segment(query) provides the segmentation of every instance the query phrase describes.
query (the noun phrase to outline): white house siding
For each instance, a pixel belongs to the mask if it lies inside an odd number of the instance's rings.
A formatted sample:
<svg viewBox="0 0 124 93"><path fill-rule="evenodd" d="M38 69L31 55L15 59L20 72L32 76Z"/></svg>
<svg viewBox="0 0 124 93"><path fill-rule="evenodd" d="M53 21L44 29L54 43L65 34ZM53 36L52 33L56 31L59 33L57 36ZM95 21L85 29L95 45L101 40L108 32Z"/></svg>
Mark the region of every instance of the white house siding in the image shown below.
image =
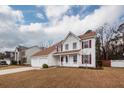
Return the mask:
<svg viewBox="0 0 124 93"><path fill-rule="evenodd" d="M111 67L124 67L124 60L111 60Z"/></svg>
<svg viewBox="0 0 124 93"><path fill-rule="evenodd" d="M68 37L64 42L63 45L63 51L67 51L74 50L73 47L73 43L76 42L77 44L77 48L75 49L80 49L81 47L79 39L71 35L69 36ZM65 50L65 45L68 44L69 45L69 49L67 50Z"/></svg>
<svg viewBox="0 0 124 93"><path fill-rule="evenodd" d="M81 52L81 55L90 55L91 53L91 64L82 64L82 63L81 61L80 66L82 66L87 67L85 66L90 67L96 67L96 50L95 45L96 47L95 43L95 41L96 43L95 38L91 38L91 39L82 40L84 41L91 40L91 48L83 48Z"/></svg>
<svg viewBox="0 0 124 93"><path fill-rule="evenodd" d="M19 53L16 47L15 52L15 61L19 62Z"/></svg>
<svg viewBox="0 0 124 93"><path fill-rule="evenodd" d="M68 62L66 62L66 58L64 54L63 56L63 61L61 65L60 63L60 66L69 67L79 67L80 59L80 55L78 54L74 54L77 55L77 62L73 62L73 55L67 55L68 57ZM61 60L58 61L61 63Z"/></svg>
<svg viewBox="0 0 124 93"><path fill-rule="evenodd" d="M58 66L58 58L53 56L53 54L51 53L47 56L42 56L36 57L32 57L31 62L31 66L34 67L42 67L43 64L47 64L49 66Z"/></svg>
<svg viewBox="0 0 124 93"><path fill-rule="evenodd" d="M25 56L27 60L26 59L26 64L31 64L31 56L42 49L38 48L40 47L34 47L27 49L25 52Z"/></svg>
<svg viewBox="0 0 124 93"><path fill-rule="evenodd" d="M53 55L54 52L53 52L49 54L48 57L48 65L51 66L58 66L59 65L58 60L60 59L54 56Z"/></svg>
<svg viewBox="0 0 124 93"><path fill-rule="evenodd" d="M48 64L48 57L46 56L42 57L32 57L31 62L31 66L34 67L42 67L43 64Z"/></svg>
<svg viewBox="0 0 124 93"><path fill-rule="evenodd" d="M7 63L9 66L11 63L10 59L4 59Z"/></svg>

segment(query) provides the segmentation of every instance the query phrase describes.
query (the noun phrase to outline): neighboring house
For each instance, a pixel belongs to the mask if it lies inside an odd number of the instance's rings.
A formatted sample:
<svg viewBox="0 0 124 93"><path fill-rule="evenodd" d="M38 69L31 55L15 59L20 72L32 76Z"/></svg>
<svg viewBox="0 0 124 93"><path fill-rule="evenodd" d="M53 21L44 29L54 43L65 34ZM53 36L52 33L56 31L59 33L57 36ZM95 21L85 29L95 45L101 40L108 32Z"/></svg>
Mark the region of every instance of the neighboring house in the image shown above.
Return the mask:
<svg viewBox="0 0 124 93"><path fill-rule="evenodd" d="M16 61L20 64L31 64L31 56L35 53L41 50L43 48L37 47L39 46L35 46L29 47L20 46L16 48L15 53L15 61Z"/></svg>
<svg viewBox="0 0 124 93"><path fill-rule="evenodd" d="M25 52L26 64L31 64L31 56L41 50L43 50L37 46L33 46L25 50Z"/></svg>
<svg viewBox="0 0 124 93"><path fill-rule="evenodd" d="M29 48L22 46L18 46L17 48L16 46L15 53L15 61L19 62L18 63L18 64L22 64L26 62L25 57L25 50Z"/></svg>
<svg viewBox="0 0 124 93"><path fill-rule="evenodd" d="M14 60L15 56L15 52L13 51L5 51L4 54L4 59L13 60Z"/></svg>
<svg viewBox="0 0 124 93"><path fill-rule="evenodd" d="M96 33L92 31L89 31L84 34L79 36L77 36L74 34L70 32L65 38L65 39L58 43L53 45L53 46L50 47L38 52L32 56L31 63L32 66L35 67L42 67L43 64L48 64L48 66L59 66L76 67L94 67L95 69L96 65L96 53L95 48L96 50L95 46L96 40Z"/></svg>

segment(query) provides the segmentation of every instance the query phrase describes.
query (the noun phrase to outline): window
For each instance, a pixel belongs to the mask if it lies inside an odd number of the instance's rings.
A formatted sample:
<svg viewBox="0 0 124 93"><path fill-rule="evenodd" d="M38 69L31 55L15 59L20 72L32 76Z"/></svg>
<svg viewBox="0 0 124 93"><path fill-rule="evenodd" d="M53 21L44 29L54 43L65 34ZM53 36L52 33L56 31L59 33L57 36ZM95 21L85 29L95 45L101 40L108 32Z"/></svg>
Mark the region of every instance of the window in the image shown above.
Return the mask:
<svg viewBox="0 0 124 93"><path fill-rule="evenodd" d="M68 56L66 56L66 63L68 63Z"/></svg>
<svg viewBox="0 0 124 93"><path fill-rule="evenodd" d="M63 45L61 45L61 51L63 51Z"/></svg>
<svg viewBox="0 0 124 93"><path fill-rule="evenodd" d="M69 45L67 43L65 46L65 50L68 50Z"/></svg>
<svg viewBox="0 0 124 93"><path fill-rule="evenodd" d="M76 49L77 47L77 43L75 43L77 42L73 43L73 49Z"/></svg>
<svg viewBox="0 0 124 93"><path fill-rule="evenodd" d="M82 55L82 64L91 64L91 55Z"/></svg>
<svg viewBox="0 0 124 93"><path fill-rule="evenodd" d="M88 48L88 41L84 41L83 44L83 48Z"/></svg>
<svg viewBox="0 0 124 93"><path fill-rule="evenodd" d="M77 55L74 55L73 58L73 62L76 63L77 63Z"/></svg>
<svg viewBox="0 0 124 93"><path fill-rule="evenodd" d="M91 40L87 40L89 41L83 41L82 44L82 49L85 48L91 48Z"/></svg>

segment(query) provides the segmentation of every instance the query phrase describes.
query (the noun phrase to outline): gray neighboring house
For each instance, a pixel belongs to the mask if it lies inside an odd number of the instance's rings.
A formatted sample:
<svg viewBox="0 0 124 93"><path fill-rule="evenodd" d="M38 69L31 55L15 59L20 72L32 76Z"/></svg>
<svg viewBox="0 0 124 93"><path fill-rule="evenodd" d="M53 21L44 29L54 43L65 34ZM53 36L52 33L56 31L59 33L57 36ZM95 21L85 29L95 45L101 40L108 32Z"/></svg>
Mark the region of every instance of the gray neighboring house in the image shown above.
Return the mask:
<svg viewBox="0 0 124 93"><path fill-rule="evenodd" d="M42 50L44 48L37 47L39 46L26 47L22 46L18 46L15 50L15 61L17 61L19 65L20 64L25 64L30 65L31 63L31 56L37 52Z"/></svg>

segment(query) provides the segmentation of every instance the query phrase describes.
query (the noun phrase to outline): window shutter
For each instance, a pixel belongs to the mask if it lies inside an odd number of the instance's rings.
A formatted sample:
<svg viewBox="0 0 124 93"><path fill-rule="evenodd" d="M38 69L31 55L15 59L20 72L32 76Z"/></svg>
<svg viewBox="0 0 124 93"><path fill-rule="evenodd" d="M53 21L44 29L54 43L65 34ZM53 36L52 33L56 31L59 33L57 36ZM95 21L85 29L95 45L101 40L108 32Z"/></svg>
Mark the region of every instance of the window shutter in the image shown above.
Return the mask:
<svg viewBox="0 0 124 93"><path fill-rule="evenodd" d="M91 48L91 40L89 40L89 48Z"/></svg>
<svg viewBox="0 0 124 93"><path fill-rule="evenodd" d="M82 50L83 48L83 41L82 43Z"/></svg>
<svg viewBox="0 0 124 93"><path fill-rule="evenodd" d="M57 50L58 53L58 46L56 46Z"/></svg>
<svg viewBox="0 0 124 93"><path fill-rule="evenodd" d="M91 53L89 56L89 62L91 65Z"/></svg>
<svg viewBox="0 0 124 93"><path fill-rule="evenodd" d="M63 49L63 45L61 45L61 52Z"/></svg>

